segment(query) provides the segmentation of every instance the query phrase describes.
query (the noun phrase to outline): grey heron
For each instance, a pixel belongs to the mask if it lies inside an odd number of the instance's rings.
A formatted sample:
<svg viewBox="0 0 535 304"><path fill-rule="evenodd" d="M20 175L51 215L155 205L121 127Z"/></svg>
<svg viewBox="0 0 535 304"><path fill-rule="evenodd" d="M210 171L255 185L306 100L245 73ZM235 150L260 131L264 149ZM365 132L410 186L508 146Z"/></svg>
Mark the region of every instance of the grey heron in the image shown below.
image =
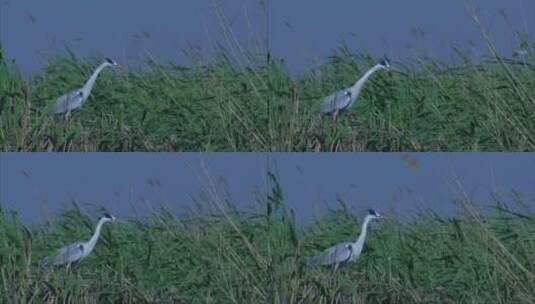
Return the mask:
<svg viewBox="0 0 535 304"><path fill-rule="evenodd" d="M326 266L335 265L335 272L340 265L346 264L348 262L352 262L358 259L361 253L367 234L367 228L370 221L378 219L382 216L379 213L372 209L370 209L363 222L361 232L356 242L343 242L333 246L325 250L321 253L313 257L309 261L309 266Z"/></svg>
<svg viewBox="0 0 535 304"><path fill-rule="evenodd" d="M52 114L67 113L73 110L82 106L88 98L98 76L103 69L107 67L116 67L119 65L114 60L107 58L102 64L98 66L82 88L77 89L59 97L56 101L50 113Z"/></svg>
<svg viewBox="0 0 535 304"><path fill-rule="evenodd" d="M380 70L391 70L391 66L388 58L385 57L381 62L375 65L371 68L352 86L336 92L324 98L323 102L323 106L321 112L323 114L332 114L335 121L337 116L340 111L346 110L352 106L358 97L362 90L365 84L372 75L376 72Z"/></svg>
<svg viewBox="0 0 535 304"><path fill-rule="evenodd" d="M63 247L59 249L53 257L48 257L43 260L43 265L47 266L50 265L59 266L64 265L68 265L79 262L90 254L94 248L100 235L101 227L106 223L115 221L116 219L114 216L106 213L103 217L101 217L96 227L93 236L87 241L83 242L77 242Z"/></svg>

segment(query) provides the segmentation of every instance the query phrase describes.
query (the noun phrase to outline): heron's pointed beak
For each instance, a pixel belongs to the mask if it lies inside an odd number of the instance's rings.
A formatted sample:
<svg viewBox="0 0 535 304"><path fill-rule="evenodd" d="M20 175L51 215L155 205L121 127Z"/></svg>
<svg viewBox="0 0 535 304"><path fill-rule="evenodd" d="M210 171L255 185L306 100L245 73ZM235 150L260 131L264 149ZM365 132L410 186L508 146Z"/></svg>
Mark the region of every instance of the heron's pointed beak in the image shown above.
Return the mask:
<svg viewBox="0 0 535 304"><path fill-rule="evenodd" d="M406 74L406 73L399 69L394 67L390 67L389 70L389 72L393 72L402 74Z"/></svg>
<svg viewBox="0 0 535 304"><path fill-rule="evenodd" d="M381 218L381 220L390 221L390 220L394 220L394 217L392 216L388 216L382 215Z"/></svg>
<svg viewBox="0 0 535 304"><path fill-rule="evenodd" d="M122 65L118 64L113 66L113 72L118 75L119 75L123 72L125 68Z"/></svg>

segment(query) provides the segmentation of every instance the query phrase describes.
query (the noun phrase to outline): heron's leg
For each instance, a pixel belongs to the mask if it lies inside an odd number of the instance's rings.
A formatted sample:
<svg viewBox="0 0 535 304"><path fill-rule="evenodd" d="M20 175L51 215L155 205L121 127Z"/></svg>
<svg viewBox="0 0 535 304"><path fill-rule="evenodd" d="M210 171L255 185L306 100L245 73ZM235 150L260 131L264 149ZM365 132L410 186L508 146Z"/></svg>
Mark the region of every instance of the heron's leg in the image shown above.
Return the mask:
<svg viewBox="0 0 535 304"><path fill-rule="evenodd" d="M71 112L69 111L67 111L64 117L65 124L66 123L68 123L70 119Z"/></svg>
<svg viewBox="0 0 535 304"><path fill-rule="evenodd" d="M332 124L333 134L335 133L337 124L337 121L339 113L340 110L338 109L337 108L333 114L333 119Z"/></svg>
<svg viewBox="0 0 535 304"><path fill-rule="evenodd" d="M335 263L331 273L331 275L329 279L329 284L331 287L334 286L336 278L336 275L339 267L339 263Z"/></svg>
<svg viewBox="0 0 535 304"><path fill-rule="evenodd" d="M334 113L333 114L333 125L336 125L337 119L339 113L339 109L336 109Z"/></svg>

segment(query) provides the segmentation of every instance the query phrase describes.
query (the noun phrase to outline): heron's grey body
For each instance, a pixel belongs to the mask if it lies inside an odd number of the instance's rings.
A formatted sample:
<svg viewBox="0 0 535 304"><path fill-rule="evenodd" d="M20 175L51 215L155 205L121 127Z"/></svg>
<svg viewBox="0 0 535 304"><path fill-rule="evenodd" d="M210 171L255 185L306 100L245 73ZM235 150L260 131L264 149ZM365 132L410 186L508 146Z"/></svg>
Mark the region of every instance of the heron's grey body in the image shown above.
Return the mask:
<svg viewBox="0 0 535 304"><path fill-rule="evenodd" d="M309 264L311 266L326 266L335 265L335 270L341 265L357 260L361 254L367 233L367 228L370 221L374 219L380 218L380 214L373 210L370 210L370 213L366 216L362 225L362 230L356 242L344 242L333 246L327 249L310 259Z"/></svg>
<svg viewBox="0 0 535 304"><path fill-rule="evenodd" d="M51 113L56 114L69 112L77 108L81 107L87 98L86 95L84 98L84 93L83 89L79 89L68 93L58 98L53 108L52 109Z"/></svg>
<svg viewBox="0 0 535 304"><path fill-rule="evenodd" d="M84 243L80 242L68 245L58 250L55 256L50 260L47 259L47 264L51 264L57 266L68 264L73 264L79 262L84 256L84 252L86 252L85 256L87 256L87 251L84 247Z"/></svg>
<svg viewBox="0 0 535 304"><path fill-rule="evenodd" d="M66 94L59 97L51 110L51 114L67 113L82 106L88 98L98 76L103 69L109 66L117 66L116 62L110 59L106 59L106 61L99 66L98 66L82 88L72 91Z"/></svg>
<svg viewBox="0 0 535 304"><path fill-rule="evenodd" d="M350 88L338 91L328 96L324 99L322 111L320 111L324 114L333 114L337 110L339 111L347 109L351 105L353 104L355 99L353 99L351 92L349 89Z"/></svg>
<svg viewBox="0 0 535 304"><path fill-rule="evenodd" d="M43 263L45 266L50 265L58 266L72 264L79 262L90 254L94 248L96 244L99 237L102 225L108 222L114 221L115 217L110 215L106 215L100 219L96 227L95 231L93 235L88 241L84 242L77 242L60 248L54 256L43 260Z"/></svg>
<svg viewBox="0 0 535 304"><path fill-rule="evenodd" d="M375 65L362 76L354 85L350 87L336 92L324 98L323 105L321 112L323 114L331 114L335 115L339 112L347 109L351 107L355 102L357 98L360 94L365 84L370 77L376 72L383 69L388 71L391 67L389 62L386 58L380 63Z"/></svg>

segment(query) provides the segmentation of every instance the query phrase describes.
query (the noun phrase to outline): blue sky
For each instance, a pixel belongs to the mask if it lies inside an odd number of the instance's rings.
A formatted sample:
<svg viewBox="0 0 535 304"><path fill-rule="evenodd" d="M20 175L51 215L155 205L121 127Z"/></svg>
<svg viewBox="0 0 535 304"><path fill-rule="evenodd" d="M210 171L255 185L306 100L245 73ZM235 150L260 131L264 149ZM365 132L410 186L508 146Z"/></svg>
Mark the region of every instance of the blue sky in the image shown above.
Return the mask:
<svg viewBox="0 0 535 304"><path fill-rule="evenodd" d="M379 57L386 54L394 59L403 60L417 54L425 54L449 62L453 60L451 45L466 51L475 58L488 54L478 28L472 20L466 3L474 3L485 27L490 31L500 53L509 57L517 46L516 31L526 33L532 42L535 37L535 2L531 0L500 0L444 1L410 0L401 1L383 0L371 1L341 0L337 1L279 0L263 1L269 4L264 10L258 1L245 0L217 1L212 0L162 1L154 2L138 0L94 1L70 0L45 1L37 0L0 0L0 38L9 58L14 58L26 75L36 72L54 55L65 53L67 45L83 56L105 56L115 58L122 63L132 64L150 56L184 65L191 63L184 51L193 48L206 55L212 54L212 46L218 44L229 47L226 41L234 39L222 24L229 24L229 29L243 48L261 52L260 41L266 41L268 37L275 56L284 59L292 72L299 73L322 62L344 43L353 51L369 53Z"/></svg>
<svg viewBox="0 0 535 304"><path fill-rule="evenodd" d="M488 204L492 193L497 192L507 196L512 189L522 194L533 212L535 208L535 154L497 153L432 153L414 154L392 153L340 153L336 154L278 153L130 153L3 153L0 157L0 199L5 206L18 211L26 222L38 222L53 217L74 199L90 212L95 209L91 205L103 205L121 216L132 216L134 207L139 213L162 204L178 212L190 210L198 198L223 199L228 195L232 202L244 210L265 209L256 202L264 196L269 186L265 175L269 169L279 176L287 203L295 212L298 219L305 222L329 207L337 208L337 199L343 199L358 213L372 207L399 216L404 216L416 210L431 209L443 214L454 215L456 210L451 201L459 195L456 179L462 184L462 190L479 203Z"/></svg>

